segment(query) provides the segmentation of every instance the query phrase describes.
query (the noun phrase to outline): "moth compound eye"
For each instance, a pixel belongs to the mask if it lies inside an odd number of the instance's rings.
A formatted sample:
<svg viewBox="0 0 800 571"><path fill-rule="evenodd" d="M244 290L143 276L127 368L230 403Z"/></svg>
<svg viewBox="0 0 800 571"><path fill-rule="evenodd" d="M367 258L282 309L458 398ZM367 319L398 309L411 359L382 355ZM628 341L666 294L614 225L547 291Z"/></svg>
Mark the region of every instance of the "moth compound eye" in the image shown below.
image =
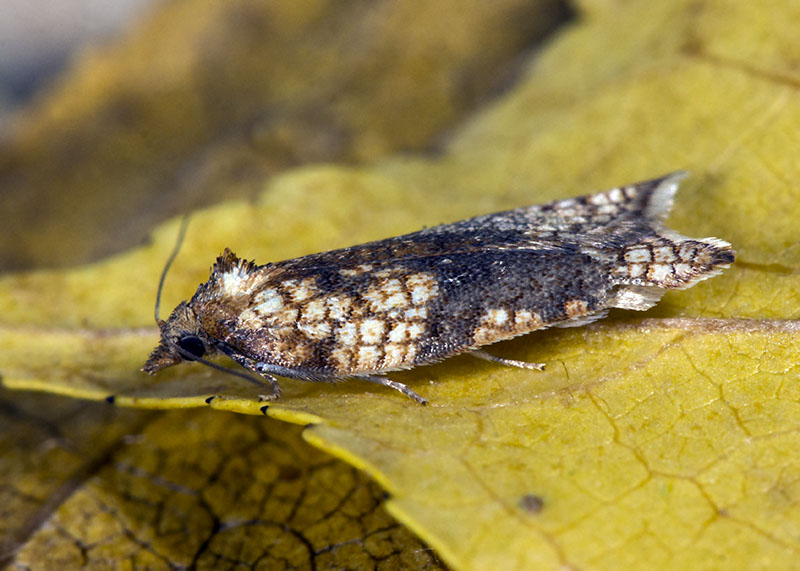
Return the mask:
<svg viewBox="0 0 800 571"><path fill-rule="evenodd" d="M188 360L194 360L190 357L197 358L202 357L206 352L204 344L197 336L192 335L188 335L178 339L177 344L184 353L182 356Z"/></svg>

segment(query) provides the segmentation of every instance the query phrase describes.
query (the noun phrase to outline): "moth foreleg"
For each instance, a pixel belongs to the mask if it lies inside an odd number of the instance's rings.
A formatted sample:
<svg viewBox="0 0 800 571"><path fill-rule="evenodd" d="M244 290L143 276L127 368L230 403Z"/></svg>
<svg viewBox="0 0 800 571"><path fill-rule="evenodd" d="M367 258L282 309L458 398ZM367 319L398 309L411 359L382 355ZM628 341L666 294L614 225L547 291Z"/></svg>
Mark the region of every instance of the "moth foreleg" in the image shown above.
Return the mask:
<svg viewBox="0 0 800 571"><path fill-rule="evenodd" d="M546 364L542 363L535 363L503 358L493 355L482 350L474 350L469 354L475 357L488 361L515 367L536 370L544 370Z"/></svg>
<svg viewBox="0 0 800 571"><path fill-rule="evenodd" d="M241 355L235 354L230 357L243 367L258 374L260 378L251 378L252 382L262 387L268 387L272 390L270 394L259 394L259 401L266 401L274 400L280 397L281 391L277 380L267 369L267 365ZM261 379L268 382L262 382Z"/></svg>
<svg viewBox="0 0 800 571"><path fill-rule="evenodd" d="M358 376L357 378L392 388L404 394L422 405L426 405L429 402L406 385L381 376L373 375L367 376Z"/></svg>

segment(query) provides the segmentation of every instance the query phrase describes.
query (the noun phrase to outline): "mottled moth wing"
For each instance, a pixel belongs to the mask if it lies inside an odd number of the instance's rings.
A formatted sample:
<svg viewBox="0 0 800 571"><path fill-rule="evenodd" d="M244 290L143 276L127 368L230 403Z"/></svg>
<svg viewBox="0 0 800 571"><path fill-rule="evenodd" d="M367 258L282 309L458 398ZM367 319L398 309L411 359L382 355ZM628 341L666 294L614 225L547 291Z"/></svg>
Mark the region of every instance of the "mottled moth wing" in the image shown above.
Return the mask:
<svg viewBox="0 0 800 571"><path fill-rule="evenodd" d="M216 261L209 281L200 287L191 301L179 307L162 327L162 341L145 368L149 373L187 358L174 352L175 339L200 338L206 352L221 351L248 368L268 378L272 374L309 380L333 380L356 376L364 377L430 363L544 327L580 325L602 317L610 307L644 310L656 303L666 289L683 289L728 267L735 257L730 245L718 239L689 239L663 226L682 172L597 194L482 216L384 240L260 266L241 260L228 250ZM387 380L383 382L423 400L403 386Z"/></svg>
<svg viewBox="0 0 800 571"><path fill-rule="evenodd" d="M663 228L660 221L667 214L680 174L603 193L478 217L376 242L257 267L242 263L231 254L219 259L207 298L203 327L214 337L225 340L228 350L271 365L276 374L312 379L365 375L426 364L494 342L553 325L582 324L601 317L610 306L645 310L656 302L665 288L685 288L732 262L732 253L725 242L690 240ZM208 310L217 304L226 316Z"/></svg>

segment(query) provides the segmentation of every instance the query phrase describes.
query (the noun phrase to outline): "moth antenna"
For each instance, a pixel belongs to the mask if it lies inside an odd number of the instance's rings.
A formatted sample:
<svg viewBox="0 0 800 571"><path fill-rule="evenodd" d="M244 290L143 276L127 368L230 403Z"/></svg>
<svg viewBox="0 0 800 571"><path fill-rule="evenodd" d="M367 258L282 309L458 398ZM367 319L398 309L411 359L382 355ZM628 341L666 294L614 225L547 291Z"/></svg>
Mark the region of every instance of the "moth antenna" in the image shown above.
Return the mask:
<svg viewBox="0 0 800 571"><path fill-rule="evenodd" d="M215 363L194 355L183 349L179 346L175 344L175 348L187 361L196 361L218 371L245 379L249 382L263 388L266 384L252 376L242 372L224 367Z"/></svg>
<svg viewBox="0 0 800 571"><path fill-rule="evenodd" d="M175 245L162 271L158 285L157 296L155 304L155 320L159 328L164 322L159 318L161 296L167 273L171 265L177 256L184 240L188 226L189 218L189 214L185 213L182 219Z"/></svg>

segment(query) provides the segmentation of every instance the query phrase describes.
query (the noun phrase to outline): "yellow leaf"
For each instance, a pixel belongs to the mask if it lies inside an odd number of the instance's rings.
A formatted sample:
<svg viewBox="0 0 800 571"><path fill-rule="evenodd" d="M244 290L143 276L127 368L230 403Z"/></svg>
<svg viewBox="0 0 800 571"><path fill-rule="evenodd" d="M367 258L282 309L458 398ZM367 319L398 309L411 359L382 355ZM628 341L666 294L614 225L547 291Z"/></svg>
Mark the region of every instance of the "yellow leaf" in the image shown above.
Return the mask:
<svg viewBox="0 0 800 571"><path fill-rule="evenodd" d="M579 329L538 332L493 348L504 356L549 364L545 372L513 370L460 357L438 365L392 375L431 400L422 408L391 391L358 382L324 385L282 380L283 398L265 408L251 386L191 364L149 378L137 372L158 332L148 325L155 281L177 230L177 221L159 228L152 244L98 264L71 271L13 275L0 281L0 359L5 386L38 389L99 399L114 395L118 404L145 407L203 406L209 396L211 407L308 424L303 438L370 474L391 494L387 509L457 568L789 568L797 561L800 528L798 439L800 335L800 232L797 228L798 166L795 155L800 112L790 55L798 49L792 29L799 9L787 0L769 8L721 0L687 2L587 3L587 15L534 60L514 91L460 130L443 156L429 159L398 158L362 168L331 166L300 169L271 181L255 204L229 202L194 214L184 248L166 282L164 307L189 297L223 246L261 263L378 238L479 213L585 193L687 167L696 174L679 191L669 225L688 236L718 236L735 244L738 262L723 275L683 292L670 292L650 314L616 311L605 321ZM217 418L208 411L187 411L182 420ZM176 442L187 436L175 427Z"/></svg>
<svg viewBox="0 0 800 571"><path fill-rule="evenodd" d="M108 255L144 241L151 227L181 211L227 199L255 197L268 177L294 165L325 161L370 161L390 152L423 148L493 91L510 59L554 28L564 13L556 0L494 0L491 4L477 0L414 0L385 4L316 0L308 2L249 0L162 2L154 14L112 45L81 53L69 75L14 122L19 126L12 145L5 144L0 155L0 210L4 215L0 247L0 270L77 264Z"/></svg>

